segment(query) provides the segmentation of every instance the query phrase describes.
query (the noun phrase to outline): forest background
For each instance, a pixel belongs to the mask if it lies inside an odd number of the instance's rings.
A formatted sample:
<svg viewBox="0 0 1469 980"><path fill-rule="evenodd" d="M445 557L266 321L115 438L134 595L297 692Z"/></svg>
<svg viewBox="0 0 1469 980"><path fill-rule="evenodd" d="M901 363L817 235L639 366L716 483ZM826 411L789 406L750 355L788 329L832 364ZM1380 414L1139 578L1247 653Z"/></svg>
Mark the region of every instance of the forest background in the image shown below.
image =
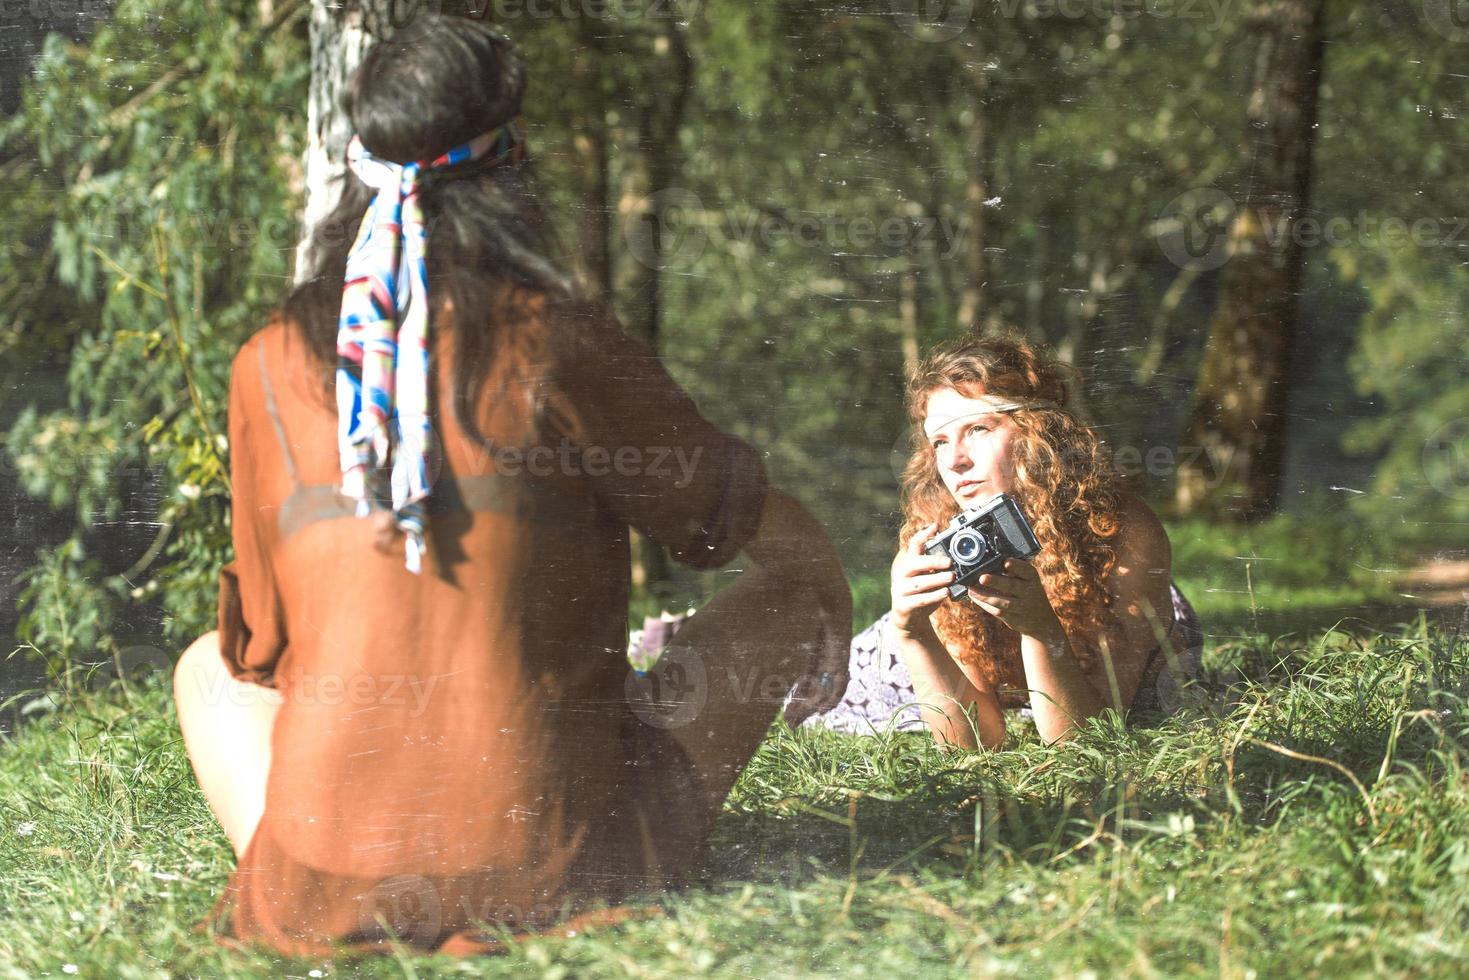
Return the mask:
<svg viewBox="0 0 1469 980"><path fill-rule="evenodd" d="M711 419L764 449L773 479L806 502L834 535L852 578L862 625L883 610L897 518L897 475L911 438L901 406L902 376L922 350L966 331L1014 330L1051 345L1085 374L1079 401L1130 483L1168 517L1178 580L1217 629L1261 629L1263 615L1398 612L1423 600L1396 573L1469 550L1469 323L1463 128L1469 21L1454 0L1360 4L1338 0L741 3L730 0L499 0L466 11L496 20L523 47L532 71L525 121L569 265L655 346ZM128 650L178 650L214 623L218 568L230 557L225 407L230 359L289 287L312 184L312 85L331 87L322 39L348 25L370 39L427 7L409 0L333 6L301 0L37 1L0 7L17 48L6 62L0 156L9 198L0 245L0 487L16 533L5 545L4 631L52 665ZM637 612L695 603L720 583L640 552ZM1240 432L1264 432L1282 454L1278 466L1255 466L1265 451ZM1297 152L1282 158L1282 119ZM1264 294L1275 311L1244 308Z"/></svg>

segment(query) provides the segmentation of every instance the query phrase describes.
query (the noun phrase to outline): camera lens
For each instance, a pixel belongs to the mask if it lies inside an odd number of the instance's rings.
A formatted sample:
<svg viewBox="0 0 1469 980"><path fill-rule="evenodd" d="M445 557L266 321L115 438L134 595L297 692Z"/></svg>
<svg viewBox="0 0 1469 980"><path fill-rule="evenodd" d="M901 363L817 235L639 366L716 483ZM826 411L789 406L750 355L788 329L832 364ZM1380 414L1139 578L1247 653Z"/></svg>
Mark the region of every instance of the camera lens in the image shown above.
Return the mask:
<svg viewBox="0 0 1469 980"><path fill-rule="evenodd" d="M963 564L971 565L981 561L987 550L986 543L980 534L972 530L965 530L955 534L950 544L950 551L953 559Z"/></svg>

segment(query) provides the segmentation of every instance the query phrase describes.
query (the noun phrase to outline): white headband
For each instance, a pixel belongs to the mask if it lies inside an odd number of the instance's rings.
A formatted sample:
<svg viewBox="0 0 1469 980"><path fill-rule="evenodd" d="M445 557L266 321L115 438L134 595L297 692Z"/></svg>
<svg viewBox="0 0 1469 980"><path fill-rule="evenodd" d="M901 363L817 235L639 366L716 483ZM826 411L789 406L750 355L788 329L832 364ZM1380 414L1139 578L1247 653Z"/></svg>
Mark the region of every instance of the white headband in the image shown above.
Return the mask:
<svg viewBox="0 0 1469 980"><path fill-rule="evenodd" d="M925 427L924 436L931 440L935 432L955 421L981 415L1008 412L1025 408L1033 408L1049 406L1050 402L1038 400L1024 401L1015 401L989 395L975 396L968 400L983 405L983 409L954 416L931 428Z"/></svg>

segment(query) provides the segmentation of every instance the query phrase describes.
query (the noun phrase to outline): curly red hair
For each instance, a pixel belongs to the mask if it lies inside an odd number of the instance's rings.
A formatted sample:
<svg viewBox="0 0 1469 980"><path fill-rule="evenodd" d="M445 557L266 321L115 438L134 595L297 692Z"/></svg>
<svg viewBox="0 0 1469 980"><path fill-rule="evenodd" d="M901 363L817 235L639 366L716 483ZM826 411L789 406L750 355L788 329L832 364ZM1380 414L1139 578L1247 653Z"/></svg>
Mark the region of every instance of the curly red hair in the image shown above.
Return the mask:
<svg viewBox="0 0 1469 980"><path fill-rule="evenodd" d="M1079 384L1080 373L1023 339L999 336L963 339L931 353L909 378L906 393L907 412L916 432L922 432L930 394L948 388L970 397L986 394L1037 404L1007 413L1016 428L1011 451L1015 477L1013 493L1029 519L1042 550L1032 563L1084 669L1089 669L1096 654L1092 639L1114 629L1113 597L1103 583L1118 561L1113 541L1120 527L1121 493L1115 472L1096 434L1069 410L1068 376ZM945 599L933 614L934 628L948 649L985 675L995 690L1025 688L1017 635L968 599ZM933 448L921 439L903 472L901 547L929 522L944 528L961 510L940 476Z"/></svg>

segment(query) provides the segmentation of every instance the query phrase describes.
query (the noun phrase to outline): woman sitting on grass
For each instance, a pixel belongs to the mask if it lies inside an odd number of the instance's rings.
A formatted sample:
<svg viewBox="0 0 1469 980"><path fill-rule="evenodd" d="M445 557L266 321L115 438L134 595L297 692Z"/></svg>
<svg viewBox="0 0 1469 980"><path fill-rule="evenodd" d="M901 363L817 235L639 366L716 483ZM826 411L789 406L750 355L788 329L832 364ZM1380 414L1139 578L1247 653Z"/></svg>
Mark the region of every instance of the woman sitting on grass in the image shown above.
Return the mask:
<svg viewBox="0 0 1469 980"><path fill-rule="evenodd" d="M336 212L317 228L314 273L234 358L229 406L234 562L221 573L220 626L185 651L174 675L179 721L202 790L239 857L236 869L202 927L226 945L262 945L290 955L330 955L345 948L384 952L392 939L455 956L501 949L501 931L538 931L607 902L687 884L704 873L712 829L733 783L766 734L780 703L745 691L798 688L797 714L836 699L819 680L846 658L852 597L830 539L799 502L768 483L759 451L708 422L647 345L626 334L607 311L581 300L556 265L517 118L527 82L513 45L486 24L424 13L368 53L343 102L357 135L347 153L352 172ZM626 653L630 526L692 567L721 567L743 551L750 563L671 643L669 662L709 668L680 700L660 699L630 679Z"/></svg>
<svg viewBox="0 0 1469 980"><path fill-rule="evenodd" d="M1178 703L1181 683L1197 674L1203 636L1196 615L1171 580L1171 548L1166 532L1154 512L1140 499L1122 490L1095 433L1067 410L1066 366L1021 340L967 339L929 356L908 382L909 416L924 438L904 471L901 545L891 571L892 610L853 640L849 685L840 705L809 723L863 733L896 720L899 728L929 726L938 740L966 747L997 747L1007 731L1003 707L1029 705L1041 738L1052 742L1106 709L1166 710ZM981 506L1003 491L1016 498L1042 548L1032 561L1009 559L1002 571L973 581L965 598L949 599L947 588L956 578L947 557L926 555L922 548L962 510Z"/></svg>

